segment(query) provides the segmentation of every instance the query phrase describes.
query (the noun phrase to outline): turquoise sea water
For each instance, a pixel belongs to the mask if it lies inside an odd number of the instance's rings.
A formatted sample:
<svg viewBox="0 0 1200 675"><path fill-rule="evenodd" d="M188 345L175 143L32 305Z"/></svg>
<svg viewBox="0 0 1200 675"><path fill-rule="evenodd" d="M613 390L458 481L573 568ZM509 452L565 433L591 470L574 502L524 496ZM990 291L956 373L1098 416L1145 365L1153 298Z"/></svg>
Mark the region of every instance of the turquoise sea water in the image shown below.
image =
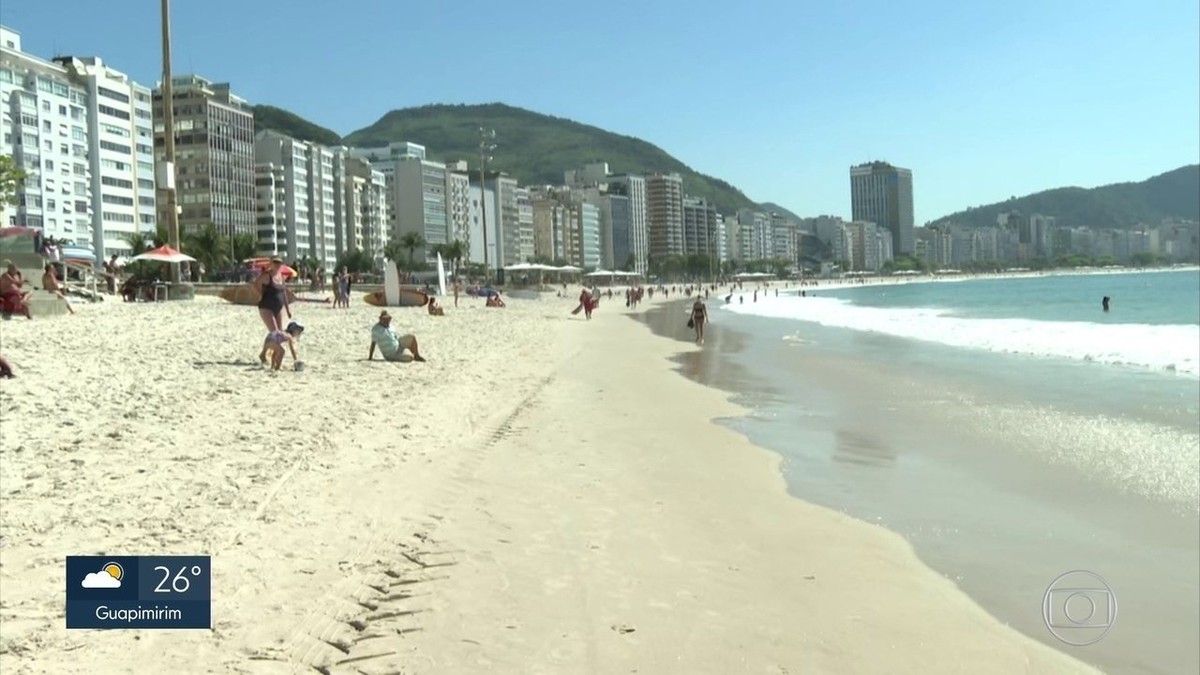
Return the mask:
<svg viewBox="0 0 1200 675"><path fill-rule="evenodd" d="M856 288L828 291L820 295L845 299L856 305L881 308L902 307L916 308L923 307L945 310L952 316L970 318L1164 325L1200 325L1200 273L1192 269L1175 272L1134 273L1050 276L1008 279L984 279L955 282L919 283L885 286L866 285ZM1109 295L1111 311L1102 312L1101 298Z"/></svg>
<svg viewBox="0 0 1200 675"><path fill-rule="evenodd" d="M722 421L784 457L783 473L793 495L893 529L911 542L924 562L948 576L991 613L1024 633L1115 673L1200 672L1194 639L1200 620L1200 339L1200 272L1192 271L858 286L846 290L806 289L816 297L797 297L795 288L725 302L712 298L713 320L704 349L679 355L682 373L705 384L727 389L751 414ZM1107 579L1122 602L1119 624L1106 639L1085 649L1067 649L1048 633L1040 618L1042 595L1055 576L1074 569L1086 569ZM688 338L676 319L660 330ZM1107 315L1099 305L1104 294L1114 299Z"/></svg>

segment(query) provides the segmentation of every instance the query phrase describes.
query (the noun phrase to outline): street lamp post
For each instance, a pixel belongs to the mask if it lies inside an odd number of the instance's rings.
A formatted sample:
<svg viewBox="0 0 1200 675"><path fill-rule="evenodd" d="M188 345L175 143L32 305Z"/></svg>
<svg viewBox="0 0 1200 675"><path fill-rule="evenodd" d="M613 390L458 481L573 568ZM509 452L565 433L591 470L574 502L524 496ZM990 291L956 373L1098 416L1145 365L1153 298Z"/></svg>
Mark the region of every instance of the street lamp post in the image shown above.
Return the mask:
<svg viewBox="0 0 1200 675"><path fill-rule="evenodd" d="M177 251L181 249L176 188L175 183L175 147L170 35L170 0L161 0L163 74L162 95L162 105L164 129L164 162L162 168L162 178L165 188L166 213L170 246ZM172 283L180 283L180 263L175 263L170 266Z"/></svg>
<svg viewBox="0 0 1200 675"><path fill-rule="evenodd" d="M481 124L479 128L480 136L480 157L481 161L480 168L480 204L481 222L483 233L484 281L486 286L490 278L490 271L488 251L488 231L486 221L486 165L492 158L487 154L498 146L490 141L495 138L495 131L491 129L485 129Z"/></svg>

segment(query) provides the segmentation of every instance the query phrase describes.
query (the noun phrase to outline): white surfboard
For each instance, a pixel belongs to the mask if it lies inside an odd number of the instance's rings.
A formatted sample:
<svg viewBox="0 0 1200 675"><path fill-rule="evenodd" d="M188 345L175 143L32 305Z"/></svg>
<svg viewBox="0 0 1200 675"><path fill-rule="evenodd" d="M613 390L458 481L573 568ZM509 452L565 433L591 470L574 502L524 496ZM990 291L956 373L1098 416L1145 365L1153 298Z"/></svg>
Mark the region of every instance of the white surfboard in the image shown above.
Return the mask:
<svg viewBox="0 0 1200 675"><path fill-rule="evenodd" d="M443 258L439 251L437 254L437 267L439 283L439 294L444 298L447 294L447 281Z"/></svg>
<svg viewBox="0 0 1200 675"><path fill-rule="evenodd" d="M399 306L400 302L400 283L398 267L394 261L389 260L385 270L384 289L385 300L387 306Z"/></svg>

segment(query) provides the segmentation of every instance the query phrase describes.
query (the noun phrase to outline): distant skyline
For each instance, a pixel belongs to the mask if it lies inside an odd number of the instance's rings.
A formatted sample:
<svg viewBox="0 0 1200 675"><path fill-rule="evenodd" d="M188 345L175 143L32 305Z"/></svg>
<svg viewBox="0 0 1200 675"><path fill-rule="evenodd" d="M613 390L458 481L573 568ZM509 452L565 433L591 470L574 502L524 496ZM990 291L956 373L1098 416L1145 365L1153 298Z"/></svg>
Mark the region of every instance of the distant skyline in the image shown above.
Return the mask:
<svg viewBox="0 0 1200 675"><path fill-rule="evenodd" d="M344 135L371 124L392 109L432 104L500 102L645 139L699 171L724 179L756 201L772 201L800 215L850 215L849 166L878 159L912 170L917 225L963 209L1051 188L1138 181L1200 160L1200 10L1195 0L1083 2L1078 0L959 3L934 0L911 6L872 0L817 4L769 0L705 12L678 0L559 6L520 1L412 5L384 0L326 3L307 0L176 2L173 6L173 71L231 83L235 92L255 103L278 106ZM46 58L58 55L96 56L151 87L161 78L159 1L5 0L0 22L21 33L25 51ZM495 167L503 169L503 139L499 139Z"/></svg>

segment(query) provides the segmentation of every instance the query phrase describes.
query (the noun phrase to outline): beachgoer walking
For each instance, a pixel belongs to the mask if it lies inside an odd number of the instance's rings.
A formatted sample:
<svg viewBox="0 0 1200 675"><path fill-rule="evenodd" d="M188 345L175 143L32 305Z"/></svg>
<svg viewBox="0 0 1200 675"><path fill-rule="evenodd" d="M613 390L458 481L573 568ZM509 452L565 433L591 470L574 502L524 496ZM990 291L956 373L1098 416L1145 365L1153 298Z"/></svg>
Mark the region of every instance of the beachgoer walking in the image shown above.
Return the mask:
<svg viewBox="0 0 1200 675"><path fill-rule="evenodd" d="M1103 311L1108 312L1110 309L1110 296L1104 296L1102 300L1102 305Z"/></svg>
<svg viewBox="0 0 1200 675"><path fill-rule="evenodd" d="M386 361L400 361L404 351L408 350L412 353L414 361L421 362L427 361L419 354L417 340L412 334L398 335L391 326L391 316L386 310L380 313L378 322L371 330L371 342L369 351L368 360L372 360L377 346L382 356Z"/></svg>
<svg viewBox="0 0 1200 675"><path fill-rule="evenodd" d="M698 345L703 344L704 338L704 327L708 319L706 305L698 294L696 299L693 304L689 324L694 330L696 334L696 342Z"/></svg>
<svg viewBox="0 0 1200 675"><path fill-rule="evenodd" d="M284 329L282 314L286 312L288 319L292 318L282 271L283 259L275 257L271 259L269 267L265 269L254 282L254 286L259 294L259 300L257 304L261 318L269 332L277 332Z"/></svg>

